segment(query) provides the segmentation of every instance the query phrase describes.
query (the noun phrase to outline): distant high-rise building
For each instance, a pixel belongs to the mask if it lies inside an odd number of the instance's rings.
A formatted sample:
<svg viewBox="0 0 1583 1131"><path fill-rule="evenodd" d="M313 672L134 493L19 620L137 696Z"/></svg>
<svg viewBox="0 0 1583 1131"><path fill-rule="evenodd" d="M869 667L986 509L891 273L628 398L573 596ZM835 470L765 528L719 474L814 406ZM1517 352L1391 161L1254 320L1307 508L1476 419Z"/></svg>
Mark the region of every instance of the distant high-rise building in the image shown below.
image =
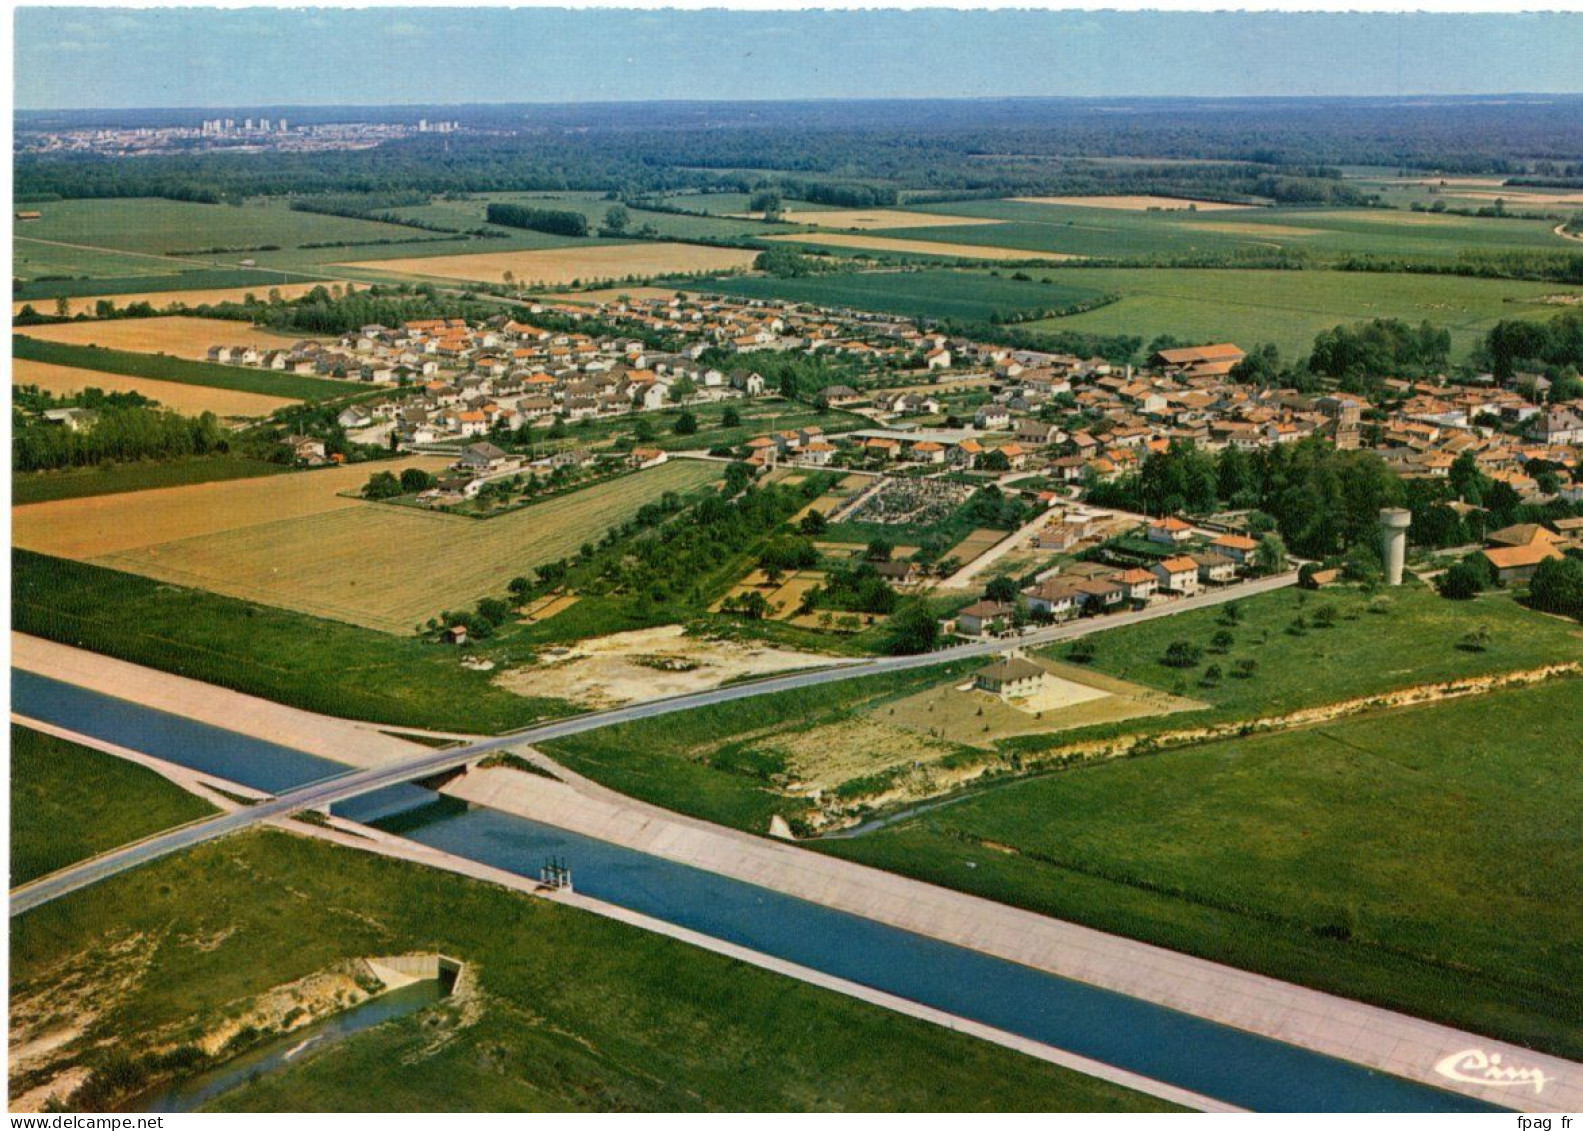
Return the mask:
<svg viewBox="0 0 1583 1131"><path fill-rule="evenodd" d="M427 119L420 119L417 127L419 132L428 132L428 123Z"/></svg>
<svg viewBox="0 0 1583 1131"><path fill-rule="evenodd" d="M283 134L288 132L288 126L287 119L281 118L278 123L278 132Z"/></svg>
<svg viewBox="0 0 1583 1131"><path fill-rule="evenodd" d="M266 118L261 118L259 122L259 128L260 132L268 133L270 131L271 125L270 119Z"/></svg>
<svg viewBox="0 0 1583 1131"><path fill-rule="evenodd" d="M244 130L251 132L254 127L254 120L251 118L246 118L244 125Z"/></svg>

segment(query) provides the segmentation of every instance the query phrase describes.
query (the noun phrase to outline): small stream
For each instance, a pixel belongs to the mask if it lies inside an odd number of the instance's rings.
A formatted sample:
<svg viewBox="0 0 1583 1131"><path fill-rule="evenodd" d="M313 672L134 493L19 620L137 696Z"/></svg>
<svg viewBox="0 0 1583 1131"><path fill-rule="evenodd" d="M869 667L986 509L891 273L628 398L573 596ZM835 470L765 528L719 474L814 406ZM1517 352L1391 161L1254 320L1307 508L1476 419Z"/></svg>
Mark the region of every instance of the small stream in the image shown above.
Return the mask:
<svg viewBox="0 0 1583 1131"><path fill-rule="evenodd" d="M123 1110L154 1113L195 1112L209 1101L310 1055L388 1021L407 1017L445 998L451 990L447 980L431 978L383 993L352 1007L266 1043L209 1070L185 1078L129 1102Z"/></svg>

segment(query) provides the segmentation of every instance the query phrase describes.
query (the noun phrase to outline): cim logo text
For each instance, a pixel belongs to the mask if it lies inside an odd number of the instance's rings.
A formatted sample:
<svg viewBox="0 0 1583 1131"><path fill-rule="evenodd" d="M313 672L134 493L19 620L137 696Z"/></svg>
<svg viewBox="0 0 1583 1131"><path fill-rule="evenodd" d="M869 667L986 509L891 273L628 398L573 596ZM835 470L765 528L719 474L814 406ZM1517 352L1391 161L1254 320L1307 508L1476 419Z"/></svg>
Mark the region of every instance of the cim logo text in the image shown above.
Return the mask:
<svg viewBox="0 0 1583 1131"><path fill-rule="evenodd" d="M1435 1066L1435 1071L1450 1080L1471 1084L1496 1087L1516 1087L1531 1086L1536 1094L1541 1094L1544 1086L1554 1078L1544 1075L1539 1068L1520 1068L1504 1064L1501 1053L1487 1054L1481 1049L1470 1049L1444 1057Z"/></svg>

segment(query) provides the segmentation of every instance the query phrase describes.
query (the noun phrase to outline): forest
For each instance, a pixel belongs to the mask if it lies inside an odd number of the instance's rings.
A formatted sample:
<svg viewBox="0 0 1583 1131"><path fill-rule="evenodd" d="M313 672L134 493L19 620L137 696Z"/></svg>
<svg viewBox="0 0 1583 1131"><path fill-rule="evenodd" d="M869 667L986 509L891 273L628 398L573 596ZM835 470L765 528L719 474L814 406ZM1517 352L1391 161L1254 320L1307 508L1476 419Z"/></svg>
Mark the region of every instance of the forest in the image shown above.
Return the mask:
<svg viewBox="0 0 1583 1131"><path fill-rule="evenodd" d="M16 164L14 188L20 197L164 196L211 201L259 195L588 189L625 195L695 189L750 192L779 184L784 195L854 207L892 202L898 192L910 199L1077 192L1172 192L1228 201L1261 195L1286 203L1362 203L1367 199L1338 179L1337 166L1366 165L1452 173L1552 175L1566 170L1583 148L1583 116L1578 99L1558 98L1532 103L1470 98L1403 103L1385 99L1192 101L1055 99L798 103L641 104L565 107L472 107L456 110L464 130L446 137L420 136L365 150L257 155L216 153L144 157L134 163L77 155L23 155ZM1127 129L1116 129L1116 104L1129 110ZM310 120L309 110L298 109L293 120Z"/></svg>

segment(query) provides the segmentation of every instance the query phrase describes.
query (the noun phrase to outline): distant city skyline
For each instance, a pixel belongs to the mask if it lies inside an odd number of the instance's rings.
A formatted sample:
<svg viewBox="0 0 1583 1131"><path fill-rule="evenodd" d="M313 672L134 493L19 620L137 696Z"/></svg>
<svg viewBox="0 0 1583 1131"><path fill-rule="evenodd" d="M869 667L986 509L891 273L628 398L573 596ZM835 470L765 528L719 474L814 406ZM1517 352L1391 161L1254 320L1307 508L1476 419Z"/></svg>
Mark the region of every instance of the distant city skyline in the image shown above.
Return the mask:
<svg viewBox="0 0 1583 1131"><path fill-rule="evenodd" d="M1544 94L1583 93L1583 12L1519 14L884 10L703 11L461 8L309 9L148 9L23 7L15 15L15 106L23 110L237 107L243 105L416 105L601 101L984 97L1196 97Z"/></svg>

